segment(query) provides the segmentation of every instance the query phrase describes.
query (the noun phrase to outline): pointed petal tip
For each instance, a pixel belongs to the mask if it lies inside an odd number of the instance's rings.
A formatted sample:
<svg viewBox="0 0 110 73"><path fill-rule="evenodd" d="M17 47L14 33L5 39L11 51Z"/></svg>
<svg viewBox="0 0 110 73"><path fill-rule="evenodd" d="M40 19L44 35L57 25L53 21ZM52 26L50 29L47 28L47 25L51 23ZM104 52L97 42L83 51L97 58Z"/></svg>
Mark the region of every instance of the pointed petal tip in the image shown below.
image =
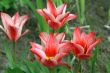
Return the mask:
<svg viewBox="0 0 110 73"><path fill-rule="evenodd" d="M33 48L29 49L33 54L36 54L35 49L36 48Z"/></svg>
<svg viewBox="0 0 110 73"><path fill-rule="evenodd" d="M45 32L41 32L39 35L40 38L43 38L41 37L45 35Z"/></svg>
<svg viewBox="0 0 110 73"><path fill-rule="evenodd" d="M25 35L30 32L32 32L28 29L24 31L23 34L22 33L20 37L21 37Z"/></svg>
<svg viewBox="0 0 110 73"><path fill-rule="evenodd" d="M75 27L75 30L80 30L80 27L76 26L78 27Z"/></svg>
<svg viewBox="0 0 110 73"><path fill-rule="evenodd" d="M25 15L21 17L23 18L27 21L29 18L29 16L28 15Z"/></svg>
<svg viewBox="0 0 110 73"><path fill-rule="evenodd" d="M19 15L19 12L16 12L15 15Z"/></svg>
<svg viewBox="0 0 110 73"><path fill-rule="evenodd" d="M70 14L68 18L75 19L77 19L79 17L75 14Z"/></svg>
<svg viewBox="0 0 110 73"><path fill-rule="evenodd" d="M5 16L3 15L7 13L1 12L0 14L2 16L0 17Z"/></svg>
<svg viewBox="0 0 110 73"><path fill-rule="evenodd" d="M101 37L100 37L95 40L99 42L98 43L102 41L104 39Z"/></svg>
<svg viewBox="0 0 110 73"><path fill-rule="evenodd" d="M67 4L68 3L64 2L64 5L67 6Z"/></svg>
<svg viewBox="0 0 110 73"><path fill-rule="evenodd" d="M64 35L67 33L65 32L60 33L63 35Z"/></svg>
<svg viewBox="0 0 110 73"><path fill-rule="evenodd" d="M44 11L41 11L44 9L36 9L36 12L40 14Z"/></svg>
<svg viewBox="0 0 110 73"><path fill-rule="evenodd" d="M0 14L6 14L4 12L0 12Z"/></svg>
<svg viewBox="0 0 110 73"><path fill-rule="evenodd" d="M2 27L0 24L0 29L2 29L4 31L3 25Z"/></svg>
<svg viewBox="0 0 110 73"><path fill-rule="evenodd" d="M29 42L29 43L32 47L32 44L35 42Z"/></svg>
<svg viewBox="0 0 110 73"><path fill-rule="evenodd" d="M36 9L37 12L42 11L42 9Z"/></svg>
<svg viewBox="0 0 110 73"><path fill-rule="evenodd" d="M29 17L29 16L27 15L25 16L28 21Z"/></svg>
<svg viewBox="0 0 110 73"><path fill-rule="evenodd" d="M78 16L74 14L73 16L73 20L74 19L78 18Z"/></svg>
<svg viewBox="0 0 110 73"><path fill-rule="evenodd" d="M91 34L95 35L97 33L95 32L91 32Z"/></svg>
<svg viewBox="0 0 110 73"><path fill-rule="evenodd" d="M74 32L75 33L79 33L80 31L80 27L76 26L78 27L75 27Z"/></svg>

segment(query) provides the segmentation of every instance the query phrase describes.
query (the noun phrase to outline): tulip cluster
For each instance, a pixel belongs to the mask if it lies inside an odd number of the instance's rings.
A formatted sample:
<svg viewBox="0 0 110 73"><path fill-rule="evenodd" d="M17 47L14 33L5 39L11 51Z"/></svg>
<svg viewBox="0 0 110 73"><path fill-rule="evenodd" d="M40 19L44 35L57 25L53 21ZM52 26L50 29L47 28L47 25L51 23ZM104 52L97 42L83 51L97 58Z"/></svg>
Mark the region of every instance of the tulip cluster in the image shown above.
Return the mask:
<svg viewBox="0 0 110 73"><path fill-rule="evenodd" d="M60 33L56 32L49 32L51 33L41 32L39 35L39 36L41 40L41 44L36 43L32 42L30 42L31 47L30 51L34 54L35 58L44 65L48 67L51 67L59 65L69 66L68 63L64 62L63 59L64 57L69 55L71 51L72 51L75 57L80 60L84 59L88 59L92 57L93 53L92 52L94 48L101 40L101 38L100 37L96 39L95 36L95 32L91 32L88 34L87 34L84 32L82 32L81 34L79 26L74 29L73 35L73 39L69 40L65 40L65 32ZM77 15L73 14L69 13L71 12L66 12L67 4L65 3L61 5L58 7L56 7L52 0L48 0L47 3L47 8L41 9L37 9L36 11L42 16L43 16L49 26L54 30L60 29L64 24L70 20L78 18L77 17ZM1 17L3 25L2 27L0 24L0 27L6 34L8 38L12 41L16 42L23 36L29 32L28 28L22 35L22 29L26 21L27 21L29 17L27 15L21 16L20 16L18 12L12 17L11 18L8 14L1 12Z"/></svg>
<svg viewBox="0 0 110 73"><path fill-rule="evenodd" d="M41 33L39 36L42 42L42 44L41 45L33 43L33 42L30 43L32 47L31 50L31 51L40 62L45 65L49 67L55 66L58 65L64 64L66 63L61 60L66 56L69 55L70 51L73 51L74 55L79 59L87 59L91 57L92 55L92 51L95 45L99 43L101 40L101 38L99 38L95 39L95 32L92 32L87 35L84 31L81 35L80 32L80 28L78 27L76 27L73 33L73 40L70 41L68 40L65 41L64 38L65 34L63 33L51 33L49 34L45 33ZM42 16L43 16L46 21L50 27L54 30L60 29L66 22L70 20L78 18L76 17L78 16L74 14L70 14L70 12L65 13L66 11L67 4L64 4L60 5L57 9L54 3L53 4L52 0L48 0L47 3L47 10L46 8L44 9L37 9L37 12Z"/></svg>

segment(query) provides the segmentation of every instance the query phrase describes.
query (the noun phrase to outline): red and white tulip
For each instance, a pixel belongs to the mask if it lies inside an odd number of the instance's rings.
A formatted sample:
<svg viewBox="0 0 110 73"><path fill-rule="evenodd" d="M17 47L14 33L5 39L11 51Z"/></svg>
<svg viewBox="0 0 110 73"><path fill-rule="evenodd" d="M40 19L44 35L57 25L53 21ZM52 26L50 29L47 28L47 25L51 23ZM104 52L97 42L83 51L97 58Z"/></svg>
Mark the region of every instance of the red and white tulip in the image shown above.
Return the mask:
<svg viewBox="0 0 110 73"><path fill-rule="evenodd" d="M22 35L22 29L25 23L28 19L30 17L26 16L28 15L20 16L18 12L12 17L11 18L8 14L1 12L1 17L3 25L2 27L0 24L0 27L6 34L11 41L16 41L21 37L28 33L30 31L28 29L26 30L25 31Z"/></svg>
<svg viewBox="0 0 110 73"><path fill-rule="evenodd" d="M44 9L37 9L37 11L40 15L44 17L49 26L55 30L56 30L62 27L67 21L77 18L78 17L74 14L70 14L70 12L68 12L66 13L67 4L64 4L60 5L57 9L54 3L53 4L52 0L48 0L47 5L47 10L46 8Z"/></svg>
<svg viewBox="0 0 110 73"><path fill-rule="evenodd" d="M69 54L70 50L69 44L71 44L69 42L65 41L64 40L65 34L63 33L59 33L61 34L57 33L54 34L52 33L49 34L42 32L39 36L42 42L42 45L36 44L38 43L30 42L31 46L32 46L31 51L35 56L38 60L46 66L50 67L58 65L64 65L68 66L68 64L65 64L67 63L62 62L62 60L65 56Z"/></svg>
<svg viewBox="0 0 110 73"><path fill-rule="evenodd" d="M80 59L87 59L91 57L92 56L92 52L94 48L101 40L101 38L100 37L96 39L95 38L95 32L90 32L92 33L87 34L84 32L80 33L80 28L78 27L76 27L73 34L73 42L72 40L73 48L72 49L76 57Z"/></svg>

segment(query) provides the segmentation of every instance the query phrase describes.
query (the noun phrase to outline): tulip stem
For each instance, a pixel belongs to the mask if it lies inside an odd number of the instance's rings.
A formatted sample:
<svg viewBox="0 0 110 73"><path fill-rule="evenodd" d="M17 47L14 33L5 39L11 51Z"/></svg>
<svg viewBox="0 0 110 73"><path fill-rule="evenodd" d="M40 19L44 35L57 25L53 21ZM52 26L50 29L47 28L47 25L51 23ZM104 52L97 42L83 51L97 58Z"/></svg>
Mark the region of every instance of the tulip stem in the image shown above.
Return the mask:
<svg viewBox="0 0 110 73"><path fill-rule="evenodd" d="M81 60L78 59L76 64L75 67L75 73L82 73L81 61Z"/></svg>
<svg viewBox="0 0 110 73"><path fill-rule="evenodd" d="M52 73L53 73L53 71L51 67L49 67L49 72Z"/></svg>
<svg viewBox="0 0 110 73"><path fill-rule="evenodd" d="M48 68L50 73L52 73L52 68Z"/></svg>
<svg viewBox="0 0 110 73"><path fill-rule="evenodd" d="M71 64L73 64L76 58L74 55L71 61Z"/></svg>
<svg viewBox="0 0 110 73"><path fill-rule="evenodd" d="M16 43L17 42L13 41L13 45L14 55L14 60L16 64Z"/></svg>
<svg viewBox="0 0 110 73"><path fill-rule="evenodd" d="M52 67L47 68L49 69L49 73L57 73L56 68Z"/></svg>
<svg viewBox="0 0 110 73"><path fill-rule="evenodd" d="M52 32L55 33L55 31L56 30L52 29Z"/></svg>

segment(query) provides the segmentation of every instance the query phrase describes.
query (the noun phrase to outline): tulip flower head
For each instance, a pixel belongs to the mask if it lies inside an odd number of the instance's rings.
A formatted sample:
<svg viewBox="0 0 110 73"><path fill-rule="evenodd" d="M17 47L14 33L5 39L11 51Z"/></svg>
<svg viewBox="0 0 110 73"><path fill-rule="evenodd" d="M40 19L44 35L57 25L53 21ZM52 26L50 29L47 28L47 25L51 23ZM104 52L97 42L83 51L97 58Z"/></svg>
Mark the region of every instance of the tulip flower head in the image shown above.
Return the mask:
<svg viewBox="0 0 110 73"><path fill-rule="evenodd" d="M6 34L11 41L16 41L23 36L29 32L28 28L26 31L25 29L25 31L22 35L21 32L22 34L22 29L25 23L28 19L30 17L26 16L28 15L20 16L18 12L12 17L11 18L8 14L1 12L1 17L3 25L2 27L0 24L0 27Z"/></svg>
<svg viewBox="0 0 110 73"><path fill-rule="evenodd" d="M90 32L92 33L87 34L84 32L80 33L80 28L78 27L76 27L73 34L73 39L72 44L73 42L73 48L72 49L76 57L80 59L87 59L91 57L92 55L93 48L97 45L95 44L98 44L101 40L101 38L99 38L95 39L95 32Z"/></svg>
<svg viewBox="0 0 110 73"><path fill-rule="evenodd" d="M30 43L32 47L30 50L31 50L31 51L40 62L46 66L50 67L55 66L61 64L63 64L62 60L63 58L64 57L68 54L70 50L69 45L69 43L68 42L64 42L64 40L65 34L63 33L59 33L61 34L57 33L53 34L53 33L48 34L43 32L41 33L40 34L40 39L42 40L43 44L42 45L36 44L38 43L30 42Z"/></svg>
<svg viewBox="0 0 110 73"><path fill-rule="evenodd" d="M62 27L67 21L77 18L78 17L74 14L70 14L70 12L65 13L67 12L66 11L67 4L64 4L60 5L57 9L54 3L53 4L52 0L48 0L47 3L47 10L46 8L44 9L37 9L37 12L42 16L43 16L48 24L52 29L56 30Z"/></svg>

